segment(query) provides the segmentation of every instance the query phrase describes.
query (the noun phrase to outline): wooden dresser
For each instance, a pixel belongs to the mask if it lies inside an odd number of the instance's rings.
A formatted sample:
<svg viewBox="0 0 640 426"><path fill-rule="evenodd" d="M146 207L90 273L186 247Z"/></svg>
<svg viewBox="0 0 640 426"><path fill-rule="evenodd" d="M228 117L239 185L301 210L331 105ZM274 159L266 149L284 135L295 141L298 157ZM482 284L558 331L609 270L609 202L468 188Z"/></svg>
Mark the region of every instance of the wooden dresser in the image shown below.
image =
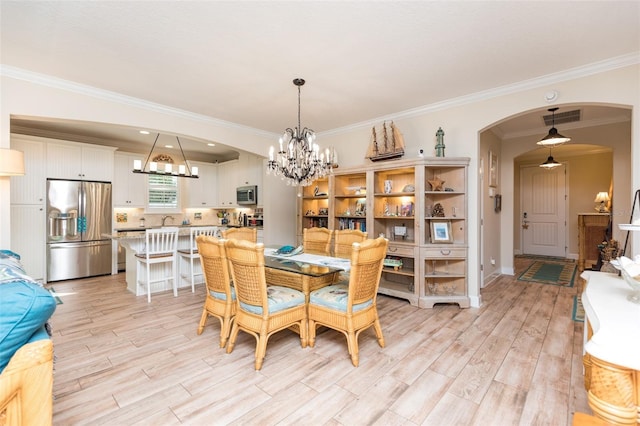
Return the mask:
<svg viewBox="0 0 640 426"><path fill-rule="evenodd" d="M582 296L582 300L585 312L585 338L583 362L585 369L585 387L588 393L588 402L595 415L611 424L640 425L640 305L627 301L627 296L632 293L631 287L615 274L591 271L584 271L581 276L588 282Z"/></svg>
<svg viewBox="0 0 640 426"><path fill-rule="evenodd" d="M580 213L578 216L578 229L579 247L578 270L582 272L585 268L589 269L592 265L597 263L599 256L598 244L604 241L605 234L610 218L610 213Z"/></svg>

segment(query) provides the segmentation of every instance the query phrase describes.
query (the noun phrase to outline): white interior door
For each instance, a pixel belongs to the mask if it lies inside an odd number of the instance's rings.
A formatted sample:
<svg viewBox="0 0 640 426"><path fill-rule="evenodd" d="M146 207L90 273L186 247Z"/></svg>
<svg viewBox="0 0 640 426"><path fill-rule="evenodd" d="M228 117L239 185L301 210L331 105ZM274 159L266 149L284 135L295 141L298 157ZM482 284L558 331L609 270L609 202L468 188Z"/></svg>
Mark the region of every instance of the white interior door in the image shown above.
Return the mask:
<svg viewBox="0 0 640 426"><path fill-rule="evenodd" d="M522 205L520 221L521 225L523 249L524 254L566 257L566 170L565 165L551 169L544 169L537 166L521 167L521 193Z"/></svg>

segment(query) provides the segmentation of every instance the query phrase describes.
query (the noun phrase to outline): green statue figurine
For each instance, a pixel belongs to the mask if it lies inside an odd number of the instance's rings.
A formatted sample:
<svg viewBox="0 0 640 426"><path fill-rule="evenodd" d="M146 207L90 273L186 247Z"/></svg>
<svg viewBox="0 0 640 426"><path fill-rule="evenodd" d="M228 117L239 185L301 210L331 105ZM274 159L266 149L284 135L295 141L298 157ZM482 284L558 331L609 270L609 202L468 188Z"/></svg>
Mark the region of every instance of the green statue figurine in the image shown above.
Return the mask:
<svg viewBox="0 0 640 426"><path fill-rule="evenodd" d="M444 139L444 132L440 126L437 132L436 131L437 143L435 147L436 153L436 157L445 157L445 151L444 153L445 148Z"/></svg>

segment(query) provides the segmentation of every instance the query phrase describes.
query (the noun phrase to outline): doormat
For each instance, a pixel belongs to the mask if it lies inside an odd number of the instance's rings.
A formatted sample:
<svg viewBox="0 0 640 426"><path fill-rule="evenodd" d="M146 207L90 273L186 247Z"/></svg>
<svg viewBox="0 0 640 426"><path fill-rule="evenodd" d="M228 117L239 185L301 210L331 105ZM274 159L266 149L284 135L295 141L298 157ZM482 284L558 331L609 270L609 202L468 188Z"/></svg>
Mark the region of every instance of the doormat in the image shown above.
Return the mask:
<svg viewBox="0 0 640 426"><path fill-rule="evenodd" d="M523 258L536 260L553 261L563 262L567 262L567 258L563 257L554 256L536 255L526 254L522 254L520 255L516 255L513 257L518 258Z"/></svg>
<svg viewBox="0 0 640 426"><path fill-rule="evenodd" d="M566 287L573 287L576 269L576 266L574 262L561 262L539 261L534 261L518 278L519 281L535 282L539 283L555 285Z"/></svg>
<svg viewBox="0 0 640 426"><path fill-rule="evenodd" d="M57 306L58 305L64 303L62 301L55 291L53 287L50 287L47 289L52 296L53 296L56 301Z"/></svg>
<svg viewBox="0 0 640 426"><path fill-rule="evenodd" d="M585 314L584 308L580 296L574 296L573 306L572 317L573 321L578 322L584 322Z"/></svg>

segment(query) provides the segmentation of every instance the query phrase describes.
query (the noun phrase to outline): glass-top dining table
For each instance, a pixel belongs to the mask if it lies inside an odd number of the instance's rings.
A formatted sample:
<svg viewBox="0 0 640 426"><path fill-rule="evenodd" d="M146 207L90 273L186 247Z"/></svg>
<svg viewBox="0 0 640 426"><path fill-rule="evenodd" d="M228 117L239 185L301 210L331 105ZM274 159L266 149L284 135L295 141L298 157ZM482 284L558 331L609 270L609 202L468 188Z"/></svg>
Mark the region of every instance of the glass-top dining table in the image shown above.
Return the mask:
<svg viewBox="0 0 640 426"><path fill-rule="evenodd" d="M284 286L302 291L305 295L305 301L309 303L309 294L313 291L339 281L341 272L349 272L351 260L307 253L302 253L291 256L280 255L276 253L277 248L265 247L264 255L266 280L268 284Z"/></svg>

